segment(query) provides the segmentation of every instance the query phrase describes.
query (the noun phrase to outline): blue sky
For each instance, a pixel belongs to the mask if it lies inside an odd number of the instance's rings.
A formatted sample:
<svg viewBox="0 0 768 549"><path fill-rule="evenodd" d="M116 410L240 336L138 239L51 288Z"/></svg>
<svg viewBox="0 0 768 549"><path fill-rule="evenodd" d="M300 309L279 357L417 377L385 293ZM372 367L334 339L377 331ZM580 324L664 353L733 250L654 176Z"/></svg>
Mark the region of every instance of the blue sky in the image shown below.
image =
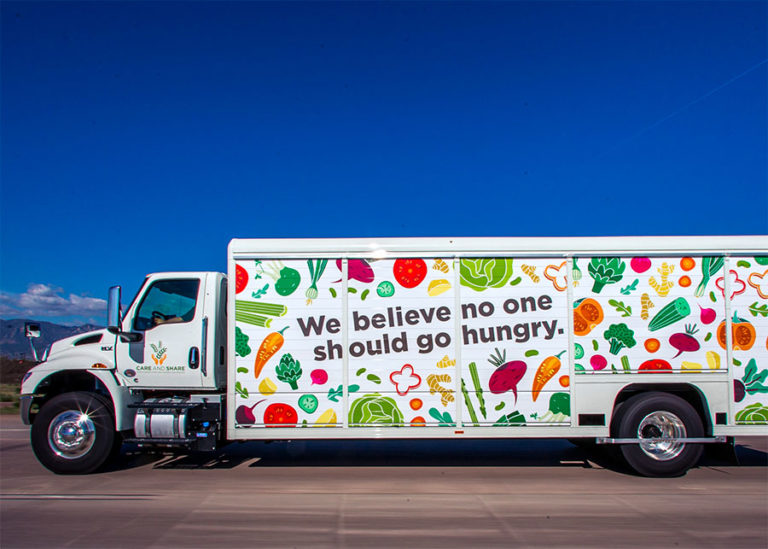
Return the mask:
<svg viewBox="0 0 768 549"><path fill-rule="evenodd" d="M71 323L103 320L107 286L119 283L132 295L147 272L170 270L226 270L226 245L232 237L508 236L710 234L768 234L768 51L767 2L589 2L398 3L120 2L76 3L2 2L2 117L0 317L28 317Z"/></svg>

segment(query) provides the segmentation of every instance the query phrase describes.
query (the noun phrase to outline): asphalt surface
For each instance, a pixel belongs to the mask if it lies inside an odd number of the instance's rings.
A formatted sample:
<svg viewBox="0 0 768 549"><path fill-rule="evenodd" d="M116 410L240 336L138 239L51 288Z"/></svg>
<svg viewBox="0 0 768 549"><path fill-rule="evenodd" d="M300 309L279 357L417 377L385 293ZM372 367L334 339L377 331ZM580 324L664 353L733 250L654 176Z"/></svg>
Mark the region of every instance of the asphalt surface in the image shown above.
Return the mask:
<svg viewBox="0 0 768 549"><path fill-rule="evenodd" d="M58 476L47 471L35 460L28 441L28 431L15 416L0 416L0 547L152 548L355 547L718 547L768 547L768 439L751 437L737 440L738 465L719 456L707 456L700 466L679 479L651 479L635 476L600 453L595 455L563 441L391 441L252 443L231 445L214 455L195 457L140 454L126 445L118 462L105 472L88 476Z"/></svg>

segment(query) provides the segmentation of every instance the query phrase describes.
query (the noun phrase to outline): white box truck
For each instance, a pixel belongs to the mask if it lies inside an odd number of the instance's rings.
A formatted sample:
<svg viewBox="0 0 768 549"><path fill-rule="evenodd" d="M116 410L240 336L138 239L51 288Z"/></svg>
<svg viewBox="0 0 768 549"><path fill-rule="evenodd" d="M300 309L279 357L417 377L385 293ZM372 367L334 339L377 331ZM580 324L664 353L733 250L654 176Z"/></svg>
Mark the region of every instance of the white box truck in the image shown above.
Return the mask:
<svg viewBox="0 0 768 549"><path fill-rule="evenodd" d="M649 476L680 475L698 462L704 443L723 442L736 435L768 435L768 236L743 237L306 239L292 240L234 239L228 247L228 275L212 272L177 272L150 274L122 315L119 286L110 289L108 328L54 343L46 361L30 370L23 381L21 416L31 427L31 442L39 462L56 473L88 473L107 463L125 440L144 446L208 451L231 440L474 438L569 438L616 444L632 469Z"/></svg>

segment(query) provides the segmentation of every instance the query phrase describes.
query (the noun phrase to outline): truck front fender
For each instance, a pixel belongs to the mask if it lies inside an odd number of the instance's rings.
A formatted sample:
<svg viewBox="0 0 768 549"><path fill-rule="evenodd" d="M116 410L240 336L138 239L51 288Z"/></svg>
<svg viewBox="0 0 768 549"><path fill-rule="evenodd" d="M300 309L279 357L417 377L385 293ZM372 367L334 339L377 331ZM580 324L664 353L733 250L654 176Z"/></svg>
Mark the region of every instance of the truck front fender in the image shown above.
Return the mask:
<svg viewBox="0 0 768 549"><path fill-rule="evenodd" d="M129 404L141 401L141 396L132 394L129 388L119 384L116 379L112 370L82 369L50 369L37 367L31 370L22 385L20 408L22 422L28 425L34 421L34 416L31 412L32 404L41 405L54 396L65 392L78 391L88 391L100 393L109 398L113 406L116 431L132 430L135 410L127 407Z"/></svg>

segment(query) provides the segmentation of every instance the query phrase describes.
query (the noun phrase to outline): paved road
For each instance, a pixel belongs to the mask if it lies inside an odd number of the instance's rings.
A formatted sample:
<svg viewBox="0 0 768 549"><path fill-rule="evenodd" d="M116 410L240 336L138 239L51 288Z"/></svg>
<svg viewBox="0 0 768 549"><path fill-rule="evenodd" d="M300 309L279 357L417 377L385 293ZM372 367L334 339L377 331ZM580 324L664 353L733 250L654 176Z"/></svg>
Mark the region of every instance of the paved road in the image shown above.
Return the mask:
<svg viewBox="0 0 768 549"><path fill-rule="evenodd" d="M139 455L127 448L114 468L104 473L84 477L56 476L39 466L30 449L27 429L13 416L0 416L0 542L2 549L21 547L184 547L250 548L255 547L645 547L768 547L768 440L757 438L738 439L739 466L711 456L701 466L680 479L650 479L633 476L602 457L597 459L563 441L314 442L310 443L238 444L205 459Z"/></svg>

